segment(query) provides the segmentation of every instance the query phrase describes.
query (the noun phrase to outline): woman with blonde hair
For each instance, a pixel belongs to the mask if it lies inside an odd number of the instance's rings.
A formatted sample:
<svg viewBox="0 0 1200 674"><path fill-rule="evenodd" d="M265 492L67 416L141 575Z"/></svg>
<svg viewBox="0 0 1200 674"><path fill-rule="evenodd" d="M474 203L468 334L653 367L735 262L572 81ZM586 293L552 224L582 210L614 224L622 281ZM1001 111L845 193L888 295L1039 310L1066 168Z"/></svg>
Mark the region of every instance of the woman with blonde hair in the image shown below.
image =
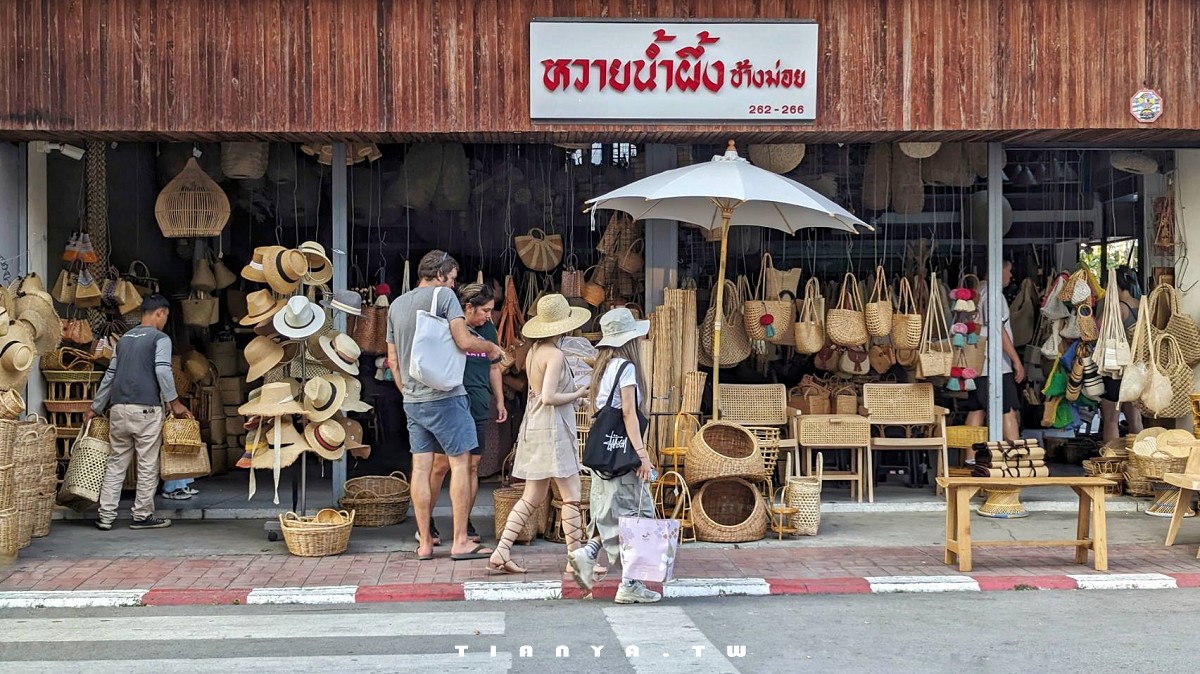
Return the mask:
<svg viewBox="0 0 1200 674"><path fill-rule="evenodd" d="M649 334L649 321L637 321L627 308L618 308L608 312L600 320L602 334L590 389L592 409L596 411L598 428L605 410L619 410L624 429L615 428L616 418L606 423L606 450L617 452L633 452L640 461L636 468L622 474L601 475L599 469L592 473L590 504L596 535L588 544L568 554L572 574L579 585L590 591L596 576L596 564L601 546L605 549L610 565L619 561L619 521L621 517L654 518L654 502L648 488L654 469L644 443L644 435L648 425L644 392L646 388L645 371L641 364L639 340ZM661 594L650 590L640 581L623 577L615 598L617 604L653 603L661 600ZM593 435L589 435L589 448L593 447Z"/></svg>
<svg viewBox="0 0 1200 674"><path fill-rule="evenodd" d="M518 436L512 476L525 480L524 492L509 515L497 546L489 560L489 567L494 571L508 573L525 573L526 569L511 560L511 547L529 519L547 498L550 480L555 480L562 498L562 519L568 554L579 547L585 535L581 519L578 447L575 417L575 402L587 394L587 387L577 387L565 355L559 346L561 338L583 326L592 317L587 309L571 307L564 296L553 293L538 300L536 316L525 323L522 332L525 338L532 341L526 362L529 386L528 403Z"/></svg>

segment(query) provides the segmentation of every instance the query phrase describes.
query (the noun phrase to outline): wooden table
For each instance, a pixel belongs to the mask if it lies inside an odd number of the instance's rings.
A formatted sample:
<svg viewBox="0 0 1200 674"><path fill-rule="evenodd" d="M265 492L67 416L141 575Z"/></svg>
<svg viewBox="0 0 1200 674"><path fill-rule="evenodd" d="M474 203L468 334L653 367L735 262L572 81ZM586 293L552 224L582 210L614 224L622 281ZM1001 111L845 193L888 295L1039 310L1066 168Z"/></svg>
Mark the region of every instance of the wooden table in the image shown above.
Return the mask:
<svg viewBox="0 0 1200 674"><path fill-rule="evenodd" d="M1106 571L1108 567L1104 488L1113 485L1112 481L1096 477L994 478L972 477L937 477L937 484L945 490L947 501L944 562L949 565L957 562L960 572L972 571L971 546L995 546L1028 547L1055 546L1072 547L1076 549L1076 563L1087 564L1089 550L1094 551L1094 568L1098 571ZM971 541L969 500L980 490L992 487L1011 487L1018 488L1057 486L1070 487L1080 497L1077 524L1077 538L1073 540L993 541Z"/></svg>

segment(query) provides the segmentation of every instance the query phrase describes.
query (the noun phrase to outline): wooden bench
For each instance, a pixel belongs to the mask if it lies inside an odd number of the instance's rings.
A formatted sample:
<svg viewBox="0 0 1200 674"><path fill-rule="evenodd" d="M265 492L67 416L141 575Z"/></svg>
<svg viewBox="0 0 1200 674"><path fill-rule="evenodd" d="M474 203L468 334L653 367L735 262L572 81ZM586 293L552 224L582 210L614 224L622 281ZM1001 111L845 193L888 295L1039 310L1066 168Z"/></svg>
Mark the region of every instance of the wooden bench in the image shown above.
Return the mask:
<svg viewBox="0 0 1200 674"><path fill-rule="evenodd" d="M1094 568L1098 571L1106 571L1108 567L1104 488L1114 484L1110 480L1093 477L999 478L967 477L937 477L937 484L945 490L947 502L944 563L950 564L958 563L959 572L972 571L971 546L1002 546L1025 547L1059 546L1076 548L1076 563L1087 564L1089 549L1094 552ZM1073 540L1042 540L1024 541L1004 540L971 542L969 501L979 490L994 487L1023 488L1057 486L1070 487L1080 497L1077 524L1077 538Z"/></svg>

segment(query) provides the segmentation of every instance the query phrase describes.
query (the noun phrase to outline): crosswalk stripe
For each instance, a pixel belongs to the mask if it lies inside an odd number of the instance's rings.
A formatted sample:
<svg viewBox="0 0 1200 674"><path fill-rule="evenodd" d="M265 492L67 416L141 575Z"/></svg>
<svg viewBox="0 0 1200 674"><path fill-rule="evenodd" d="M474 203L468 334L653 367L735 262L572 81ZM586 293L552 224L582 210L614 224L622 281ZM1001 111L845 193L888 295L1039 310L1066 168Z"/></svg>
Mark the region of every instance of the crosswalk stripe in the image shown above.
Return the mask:
<svg viewBox="0 0 1200 674"><path fill-rule="evenodd" d="M171 671L186 671L190 674L227 674L238 671L266 674L270 672L285 672L289 674L323 674L334 671L351 671L358 673L381 673L413 674L436 671L440 674L472 673L487 674L502 674L511 670L513 658L508 652L492 657L488 653L470 654L461 657L456 653L428 655L301 656L193 659L52 661L23 661L0 663L0 674L57 674L67 671L78 671L90 674L158 674Z"/></svg>
<svg viewBox="0 0 1200 674"><path fill-rule="evenodd" d="M299 635L329 637L430 636L464 634L503 635L505 626L504 612L427 612L419 613L288 615L285 620L269 620L260 615L182 616L40 619L0 619L0 640L8 643L89 642L160 640L265 639L287 639Z"/></svg>
<svg viewBox="0 0 1200 674"><path fill-rule="evenodd" d="M611 607L603 609L606 619L624 650L635 645L639 652L637 657L627 657L628 661L636 673L677 674L738 674L739 670L725 657L724 649L727 645L723 644L720 651L694 623L681 608L660 606L642 607ZM704 647L697 657L694 647Z"/></svg>

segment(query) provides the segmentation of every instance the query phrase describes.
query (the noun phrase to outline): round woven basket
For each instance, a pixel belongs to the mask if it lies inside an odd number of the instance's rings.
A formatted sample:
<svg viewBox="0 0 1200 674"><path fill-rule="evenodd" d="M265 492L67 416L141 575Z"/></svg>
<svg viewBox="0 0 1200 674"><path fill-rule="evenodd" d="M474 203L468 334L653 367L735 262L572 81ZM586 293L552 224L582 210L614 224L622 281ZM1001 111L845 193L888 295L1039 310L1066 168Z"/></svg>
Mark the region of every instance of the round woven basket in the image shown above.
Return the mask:
<svg viewBox="0 0 1200 674"><path fill-rule="evenodd" d="M692 437L687 454L687 461L684 467L685 481L692 486L711 479L738 477L760 479L765 469L763 458L754 435L744 428L734 423L719 421L713 421L706 424Z"/></svg>
<svg viewBox="0 0 1200 674"><path fill-rule="evenodd" d="M343 507L352 508L356 511L355 526L364 527L390 526L405 521L411 502L410 486L403 472L396 471L387 476L367 476L348 480L345 486L346 494L340 501Z"/></svg>
<svg viewBox="0 0 1200 674"><path fill-rule="evenodd" d="M543 536L545 540L556 543L567 543L565 530L563 524L562 509L563 505L562 501L555 499L551 501L549 511L550 518ZM583 501L580 506L580 512L583 530L587 531L589 527L589 504Z"/></svg>
<svg viewBox="0 0 1200 674"><path fill-rule="evenodd" d="M816 462L818 473L814 476L792 476L788 477L782 503L796 512L790 517L790 525L796 535L815 536L818 532L821 519L821 496L823 480L823 456L819 453Z"/></svg>
<svg viewBox="0 0 1200 674"><path fill-rule="evenodd" d="M749 146L749 159L755 166L779 174L789 173L799 165L805 156L806 148L805 144L761 144Z"/></svg>
<svg viewBox="0 0 1200 674"><path fill-rule="evenodd" d="M901 152L907 156L916 159L925 159L933 156L941 148L941 143L936 142L928 143L923 143L903 142L898 144Z"/></svg>
<svg viewBox="0 0 1200 674"><path fill-rule="evenodd" d="M524 486L518 487L505 487L497 488L493 493L495 534L497 539L501 538L508 518L524 491ZM524 527L515 540L519 542L529 544L535 539L540 530L545 528L549 510L549 500L538 506L533 515L526 522Z"/></svg>
<svg viewBox="0 0 1200 674"><path fill-rule="evenodd" d="M755 486L740 478L713 480L705 483L693 499L693 521L697 540L709 542L734 543L760 540L765 537L769 522L764 500Z"/></svg>
<svg viewBox="0 0 1200 674"><path fill-rule="evenodd" d="M1167 473L1181 473L1186 469L1187 457L1175 457L1161 451L1157 451L1152 455L1148 456L1131 452L1128 456L1128 462L1132 472L1147 480L1160 480Z"/></svg>
<svg viewBox="0 0 1200 674"><path fill-rule="evenodd" d="M301 517L292 512L279 515L281 530L289 551L292 555L304 557L320 557L341 554L347 550L349 541L355 518L355 511L341 511L333 521L323 515L324 511L316 517Z"/></svg>
<svg viewBox="0 0 1200 674"><path fill-rule="evenodd" d="M16 487L14 481L14 466L10 464L8 465L0 466L0 511L7 510L13 508L15 504Z"/></svg>
<svg viewBox="0 0 1200 674"><path fill-rule="evenodd" d="M588 473L581 472L579 477L581 486L580 491L580 500L582 504L586 504L590 502L590 492L592 480L592 476ZM556 481L550 480L551 499L555 501L561 501L563 500Z"/></svg>
<svg viewBox="0 0 1200 674"><path fill-rule="evenodd" d="M26 404L20 393L12 389L0 392L0 419L9 420L16 420L25 410Z"/></svg>

